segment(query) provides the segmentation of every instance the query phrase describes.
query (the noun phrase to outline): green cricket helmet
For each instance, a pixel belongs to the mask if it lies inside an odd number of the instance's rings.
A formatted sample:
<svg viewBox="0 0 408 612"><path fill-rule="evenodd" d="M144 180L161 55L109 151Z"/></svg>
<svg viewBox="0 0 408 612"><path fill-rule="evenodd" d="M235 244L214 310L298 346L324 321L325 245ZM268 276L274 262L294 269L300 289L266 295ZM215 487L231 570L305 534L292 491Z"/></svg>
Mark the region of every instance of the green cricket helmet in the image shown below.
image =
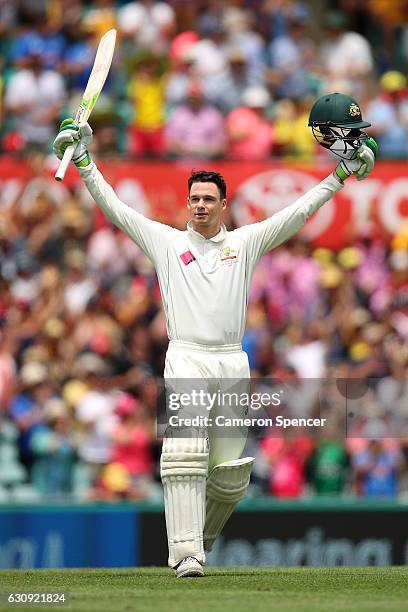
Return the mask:
<svg viewBox="0 0 408 612"><path fill-rule="evenodd" d="M369 137L362 129L370 126L369 122L363 120L360 107L353 97L338 92L324 95L318 98L311 109L308 125L312 127L313 134L319 144L325 148L329 149L338 156L347 159L352 159L356 154L357 150L365 140Z"/></svg>

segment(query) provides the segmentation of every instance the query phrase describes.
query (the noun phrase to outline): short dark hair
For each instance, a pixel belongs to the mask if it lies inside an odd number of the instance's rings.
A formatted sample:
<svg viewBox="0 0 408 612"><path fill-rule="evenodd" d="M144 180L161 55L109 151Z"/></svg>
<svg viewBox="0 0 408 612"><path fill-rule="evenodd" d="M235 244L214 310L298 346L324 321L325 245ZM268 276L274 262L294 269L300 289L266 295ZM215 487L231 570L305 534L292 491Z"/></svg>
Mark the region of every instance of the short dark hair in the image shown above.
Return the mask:
<svg viewBox="0 0 408 612"><path fill-rule="evenodd" d="M203 182L213 183L217 185L220 193L221 199L226 199L226 185L225 181L223 177L220 173L216 172L209 171L203 170L192 170L191 174L188 180L188 184L189 192L190 194L191 187L194 183Z"/></svg>

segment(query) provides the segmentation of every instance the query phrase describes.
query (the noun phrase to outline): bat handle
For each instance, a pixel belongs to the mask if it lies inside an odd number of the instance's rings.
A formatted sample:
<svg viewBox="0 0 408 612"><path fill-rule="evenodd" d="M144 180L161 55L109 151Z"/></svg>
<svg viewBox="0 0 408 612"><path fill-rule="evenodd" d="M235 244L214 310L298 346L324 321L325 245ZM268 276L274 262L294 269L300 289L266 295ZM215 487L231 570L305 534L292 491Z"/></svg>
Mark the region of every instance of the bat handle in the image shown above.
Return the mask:
<svg viewBox="0 0 408 612"><path fill-rule="evenodd" d="M68 146L65 151L63 157L60 162L59 166L55 175L55 179L60 182L64 177L69 164L72 158L77 142L75 144Z"/></svg>

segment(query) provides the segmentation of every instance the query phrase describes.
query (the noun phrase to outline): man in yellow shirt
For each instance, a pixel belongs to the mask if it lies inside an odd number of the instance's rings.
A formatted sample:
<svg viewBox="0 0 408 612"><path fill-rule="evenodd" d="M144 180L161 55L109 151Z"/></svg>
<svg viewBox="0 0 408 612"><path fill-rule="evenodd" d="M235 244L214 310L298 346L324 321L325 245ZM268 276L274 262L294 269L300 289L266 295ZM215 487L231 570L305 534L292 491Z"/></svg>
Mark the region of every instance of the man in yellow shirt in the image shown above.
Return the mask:
<svg viewBox="0 0 408 612"><path fill-rule="evenodd" d="M129 144L128 149L131 154L137 156L160 156L164 150L164 139L163 132L165 121L165 96L164 92L165 78L160 72L157 62L154 58L147 58L142 61L129 85L128 95L133 104L134 110L132 123L129 130Z"/></svg>
<svg viewBox="0 0 408 612"><path fill-rule="evenodd" d="M311 161L316 153L316 143L308 126L308 109L310 102L307 98L294 101L289 99L283 99L277 105L276 114L274 122L274 129L275 143L284 159L302 161Z"/></svg>

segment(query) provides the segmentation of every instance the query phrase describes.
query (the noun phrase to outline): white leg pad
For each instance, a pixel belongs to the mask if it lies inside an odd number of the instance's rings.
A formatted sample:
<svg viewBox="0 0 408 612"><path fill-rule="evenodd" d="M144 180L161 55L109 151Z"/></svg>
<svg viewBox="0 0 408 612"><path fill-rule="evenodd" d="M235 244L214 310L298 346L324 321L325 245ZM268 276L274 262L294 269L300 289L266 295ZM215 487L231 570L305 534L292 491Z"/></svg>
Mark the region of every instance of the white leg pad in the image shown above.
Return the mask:
<svg viewBox="0 0 408 612"><path fill-rule="evenodd" d="M207 481L206 496L206 518L204 530L204 548L206 552L211 551L214 542L223 528L238 502L245 497L250 480L250 476L254 460L251 456L222 463L214 467L209 476Z"/></svg>
<svg viewBox="0 0 408 612"><path fill-rule="evenodd" d="M184 557L193 556L201 563L205 564L205 557L203 543L203 532L205 517L205 495L209 456L208 439L206 435L190 438L174 437L170 435L164 439L160 466L164 493L165 513L168 539L169 555L168 563L170 567L175 567Z"/></svg>

